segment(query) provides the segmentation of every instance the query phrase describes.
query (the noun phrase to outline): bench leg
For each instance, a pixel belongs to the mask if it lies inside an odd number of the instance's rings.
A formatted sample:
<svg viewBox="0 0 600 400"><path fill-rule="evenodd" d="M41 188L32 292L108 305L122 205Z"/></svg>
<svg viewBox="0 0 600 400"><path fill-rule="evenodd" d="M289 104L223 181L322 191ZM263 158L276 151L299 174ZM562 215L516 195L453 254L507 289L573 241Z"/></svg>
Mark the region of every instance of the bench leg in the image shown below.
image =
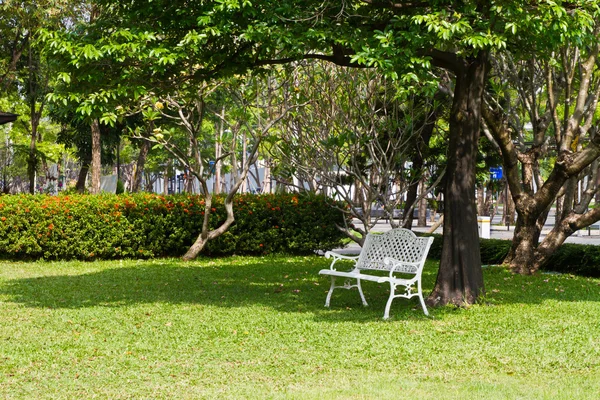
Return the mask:
<svg viewBox="0 0 600 400"><path fill-rule="evenodd" d="M419 298L423 311L426 316L429 316L429 314L423 298L422 294L419 293Z"/></svg>
<svg viewBox="0 0 600 400"><path fill-rule="evenodd" d="M429 315L422 293L421 284L419 280L418 285L418 291L419 289L418 295L423 311L426 316L430 316Z"/></svg>
<svg viewBox="0 0 600 400"><path fill-rule="evenodd" d="M384 315L383 319L388 319L389 317L389 313L391 306L392 303L395 296L395 291L396 285L390 282L390 295L386 304Z"/></svg>
<svg viewBox="0 0 600 400"><path fill-rule="evenodd" d="M364 296L361 285L361 280L359 279L357 279L357 286L363 305L364 306L368 306L368 304Z"/></svg>
<svg viewBox="0 0 600 400"><path fill-rule="evenodd" d="M347 284L339 287L342 288L350 289L354 287L358 289L360 297L361 297L362 303L364 306L368 306L368 304L365 298L364 294L362 290L361 283L360 279L357 279L357 283L356 286ZM336 277L335 276L331 276L331 285L326 298L325 307L329 307L331 298L333 292L336 287L335 285L335 281Z"/></svg>
<svg viewBox="0 0 600 400"><path fill-rule="evenodd" d="M329 307L330 305L330 300L333 292L335 288L335 276L331 276L331 285L328 293L326 298L325 307Z"/></svg>

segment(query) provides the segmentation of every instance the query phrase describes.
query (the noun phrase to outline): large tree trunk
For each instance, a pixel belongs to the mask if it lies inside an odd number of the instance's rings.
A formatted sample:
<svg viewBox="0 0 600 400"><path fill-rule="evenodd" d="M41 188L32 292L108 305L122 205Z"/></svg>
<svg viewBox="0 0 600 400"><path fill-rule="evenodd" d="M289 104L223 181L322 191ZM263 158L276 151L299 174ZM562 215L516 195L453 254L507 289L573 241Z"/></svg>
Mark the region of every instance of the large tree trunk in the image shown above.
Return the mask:
<svg viewBox="0 0 600 400"><path fill-rule="evenodd" d="M92 149L91 172L91 185L90 194L96 194L100 193L101 160L101 153L100 130L99 123L96 118L91 124L92 142Z"/></svg>
<svg viewBox="0 0 600 400"><path fill-rule="evenodd" d="M440 266L435 286L427 301L431 305L442 305L451 304L462 306L475 303L480 296L485 294L480 255L475 194L475 170L480 128L482 98L488 67L488 52L480 52L476 58L467 59L456 71L456 83L450 121L450 129L445 193L444 222L443 234L444 238Z"/></svg>
<svg viewBox="0 0 600 400"><path fill-rule="evenodd" d="M535 249L538 243L541 231L536 225L535 220L535 216L519 213L516 224L511 248L504 262L509 263L515 272L520 273L530 273L529 268L532 264L535 258Z"/></svg>

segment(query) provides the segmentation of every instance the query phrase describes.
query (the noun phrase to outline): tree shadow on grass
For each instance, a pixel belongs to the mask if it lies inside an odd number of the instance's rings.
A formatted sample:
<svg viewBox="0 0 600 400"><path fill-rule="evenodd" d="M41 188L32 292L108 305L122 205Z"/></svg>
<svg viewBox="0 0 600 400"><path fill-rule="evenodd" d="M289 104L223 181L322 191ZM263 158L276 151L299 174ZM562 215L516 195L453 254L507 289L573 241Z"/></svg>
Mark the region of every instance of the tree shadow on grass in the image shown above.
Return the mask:
<svg viewBox="0 0 600 400"><path fill-rule="evenodd" d="M365 291L369 297L370 307L363 308L356 290L336 290L330 310L323 306L330 281L318 275L318 270L328 267L329 261L321 257L269 257L265 258L233 257L215 261L208 259L186 264L176 260L159 260L140 262L127 262L121 267L100 268L93 272L43 276L10 280L0 283L0 295L11 301L35 308L72 309L91 307L123 307L135 304L151 303L212 305L220 307L243 307L251 305L265 306L282 312L313 313L316 318L331 321L373 321L382 317L388 290L386 285L365 285ZM411 309L415 302L405 303L402 307L397 307L396 318L402 319L417 314Z"/></svg>
<svg viewBox="0 0 600 400"><path fill-rule="evenodd" d="M0 285L0 295L7 297L9 301L20 303L28 307L73 309L98 306L119 307L142 303L201 304L223 307L265 306L282 312L313 313L317 319L330 321L371 321L381 319L389 291L388 285L367 282L363 287L370 306L363 308L356 290L336 290L330 310L323 307L330 280L318 275L319 269L328 267L329 261L319 257L255 257L233 257L216 261L207 259L187 264L173 260L156 260L138 263L130 262L121 267L102 268L90 273L55 275L9 280ZM598 280L574 279L572 288L563 277L549 276L519 277L497 268L485 270L488 295L497 304L524 303L539 303L549 298L564 301L600 300ZM392 308L393 319L424 318L417 300L396 299ZM424 273L425 293L433 287L436 270L431 263Z"/></svg>
<svg viewBox="0 0 600 400"><path fill-rule="evenodd" d="M567 302L600 302L600 279L566 274L547 272L539 272L534 275L525 276L511 273L507 268L500 266L491 266L483 269L487 294L487 299L493 300L497 304L540 304L548 300Z"/></svg>

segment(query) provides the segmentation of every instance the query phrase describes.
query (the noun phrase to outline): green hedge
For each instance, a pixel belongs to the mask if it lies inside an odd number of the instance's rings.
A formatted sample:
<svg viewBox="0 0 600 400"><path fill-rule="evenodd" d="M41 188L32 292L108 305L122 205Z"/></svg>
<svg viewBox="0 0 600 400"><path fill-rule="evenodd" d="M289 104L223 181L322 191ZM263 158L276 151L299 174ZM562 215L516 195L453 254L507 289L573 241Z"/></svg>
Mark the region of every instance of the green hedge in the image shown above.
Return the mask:
<svg viewBox="0 0 600 400"><path fill-rule="evenodd" d="M163 196L151 194L128 195L66 195L62 196L30 195L6 195L0 197L0 256L10 259L97 259L140 258L182 255L193 242L199 233L204 213L204 199L199 196L185 195ZM318 249L325 250L341 246L342 234L335 228L335 224L343 223L343 214L332 206L332 200L322 196L303 196L292 194L263 195L238 195L234 202L236 221L230 230L217 239L208 243L204 253L209 255L282 253L305 254ZM211 227L215 227L226 219L222 196L213 200Z"/></svg>
<svg viewBox="0 0 600 400"><path fill-rule="evenodd" d="M568 243L562 245L552 256L546 266L541 269L548 271L595 277L600 277L600 246L591 245L573 244ZM512 243L510 240L491 239L480 239L480 248L482 264L501 264L508 253ZM429 257L436 259L441 259L442 243L442 235L424 235L436 237L429 252Z"/></svg>

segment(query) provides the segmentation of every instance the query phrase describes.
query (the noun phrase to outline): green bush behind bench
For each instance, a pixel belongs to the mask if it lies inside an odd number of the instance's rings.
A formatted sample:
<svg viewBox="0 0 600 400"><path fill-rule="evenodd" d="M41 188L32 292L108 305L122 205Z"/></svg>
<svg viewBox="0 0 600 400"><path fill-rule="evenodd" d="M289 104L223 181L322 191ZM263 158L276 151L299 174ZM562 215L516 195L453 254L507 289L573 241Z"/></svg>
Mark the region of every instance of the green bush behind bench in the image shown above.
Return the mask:
<svg viewBox="0 0 600 400"><path fill-rule="evenodd" d="M77 259L84 260L175 256L183 254L199 234L204 214L204 200L202 196L188 195L163 196L152 194L128 194L124 195L65 195L57 196L35 195L8 195L0 197L0 257L7 259L44 259L55 260ZM333 201L323 196L303 196L295 194L278 194L256 195L245 194L235 197L234 206L236 223L219 238L208 243L204 253L210 255L283 253L308 254L317 249L326 250L341 246L342 234L336 229L335 224L343 224L343 214L332 205ZM222 197L215 197L213 202L210 226L214 228L226 218Z"/></svg>
<svg viewBox="0 0 600 400"><path fill-rule="evenodd" d="M562 245L556 253L551 258L548 264L541 269L548 271L573 274L583 276L600 277L600 246L576 244L567 243ZM480 244L481 260L483 264L501 264L508 253L512 243L510 240L491 239L480 239ZM435 259L440 259L442 250L442 235L423 235L426 236L434 236L435 238L429 253L429 257Z"/></svg>

